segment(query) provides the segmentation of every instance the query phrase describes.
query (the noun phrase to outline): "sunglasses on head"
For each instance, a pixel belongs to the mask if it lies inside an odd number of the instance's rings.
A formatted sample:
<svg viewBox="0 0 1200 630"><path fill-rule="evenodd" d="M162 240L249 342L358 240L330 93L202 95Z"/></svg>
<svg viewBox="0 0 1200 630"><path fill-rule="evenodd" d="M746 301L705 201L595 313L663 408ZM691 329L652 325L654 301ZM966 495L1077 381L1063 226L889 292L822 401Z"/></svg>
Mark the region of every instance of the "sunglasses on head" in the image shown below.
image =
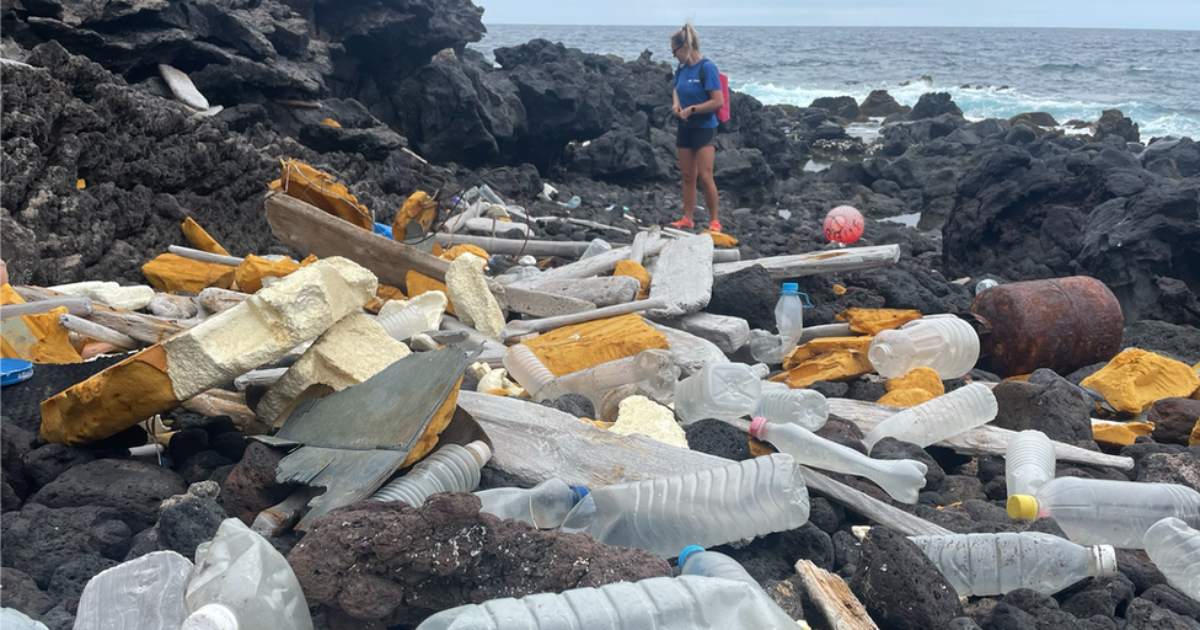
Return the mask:
<svg viewBox="0 0 1200 630"><path fill-rule="evenodd" d="M684 44L679 44L681 45L675 46L672 50L672 54L675 54L677 51L685 46Z"/></svg>

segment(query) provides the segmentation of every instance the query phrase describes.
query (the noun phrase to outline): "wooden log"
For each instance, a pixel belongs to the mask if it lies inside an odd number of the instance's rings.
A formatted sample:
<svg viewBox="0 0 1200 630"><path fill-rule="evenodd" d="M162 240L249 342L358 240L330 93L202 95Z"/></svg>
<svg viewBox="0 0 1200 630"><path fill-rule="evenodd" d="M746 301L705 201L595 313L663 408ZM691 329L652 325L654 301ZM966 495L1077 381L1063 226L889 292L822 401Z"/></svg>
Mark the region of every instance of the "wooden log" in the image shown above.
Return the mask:
<svg viewBox="0 0 1200 630"><path fill-rule="evenodd" d="M240 304L251 296L251 294L225 289L211 287L202 290L197 299L203 312L207 315L217 314Z"/></svg>
<svg viewBox="0 0 1200 630"><path fill-rule="evenodd" d="M888 245L813 252L803 254L771 257L714 265L714 276L719 277L757 265L765 267L774 279L792 278L818 274L867 269L891 265L898 261L900 253L899 245L894 244Z"/></svg>
<svg viewBox="0 0 1200 630"><path fill-rule="evenodd" d="M268 425L262 422L246 404L245 394L240 392L232 392L213 388L181 403L184 408L209 417L214 416L226 415L230 417L239 430L248 435L258 435L265 434L271 429Z"/></svg>
<svg viewBox="0 0 1200 630"><path fill-rule="evenodd" d="M59 324L68 330L89 338L128 350L139 348L142 344L130 337L112 329L70 314L64 314L59 317Z"/></svg>
<svg viewBox="0 0 1200 630"><path fill-rule="evenodd" d="M951 448L960 453L970 455L986 454L1003 456L1007 450L1008 444L1019 432L990 425L985 425L937 443L936 445ZM829 398L830 413L854 421L864 432L868 432L883 421L901 410L896 408L874 403L841 398ZM1110 455L1055 441L1054 446L1058 461L1068 461L1103 466L1109 466L1125 470L1133 469L1134 463L1133 458Z"/></svg>
<svg viewBox="0 0 1200 630"><path fill-rule="evenodd" d="M0 318L6 319L16 317L45 313L59 307L66 307L69 314L80 316L88 316L92 311L92 302L89 298L81 297L64 297L48 299L36 302L28 302L24 304L13 304L0 307Z"/></svg>
<svg viewBox="0 0 1200 630"><path fill-rule="evenodd" d="M822 569L809 560L800 559L794 567L801 577L809 598L823 614L832 630L879 630L861 603L850 589L847 583L838 576Z"/></svg>
<svg viewBox="0 0 1200 630"><path fill-rule="evenodd" d="M155 344L189 328L191 323L182 323L106 306L93 302L91 314L86 317L91 321L148 344ZM28 302L34 302L65 297L57 292L39 287L17 286L13 288Z"/></svg>
<svg viewBox="0 0 1200 630"><path fill-rule="evenodd" d="M640 285L637 279L629 276L602 277L554 281L540 285L539 290L546 293L563 295L591 302L598 307L610 306L635 300L640 289Z"/></svg>

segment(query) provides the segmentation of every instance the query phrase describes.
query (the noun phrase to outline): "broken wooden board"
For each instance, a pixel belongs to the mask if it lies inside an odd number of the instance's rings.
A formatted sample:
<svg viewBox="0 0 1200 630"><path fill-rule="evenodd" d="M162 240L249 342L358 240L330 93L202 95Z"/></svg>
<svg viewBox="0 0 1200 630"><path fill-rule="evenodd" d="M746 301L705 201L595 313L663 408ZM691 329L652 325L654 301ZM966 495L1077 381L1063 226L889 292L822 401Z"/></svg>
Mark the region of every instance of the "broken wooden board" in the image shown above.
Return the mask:
<svg viewBox="0 0 1200 630"><path fill-rule="evenodd" d="M754 266L764 266L774 279L793 278L817 274L860 270L892 265L899 260L900 248L895 244L878 246L821 251L795 255L769 257L714 265L713 272L716 278Z"/></svg>
<svg viewBox="0 0 1200 630"><path fill-rule="evenodd" d="M800 559L794 567L801 577L809 598L823 614L832 630L879 630L863 606L843 579L835 574L825 571L809 560Z"/></svg>
<svg viewBox="0 0 1200 630"><path fill-rule="evenodd" d="M942 441L935 445L951 448L960 453L968 455L1003 455L1007 452L1008 444L1019 432L989 425L984 425ZM829 398L830 413L855 422L866 433L880 423L900 411L901 409L873 403L842 398ZM1112 467L1124 470L1132 469L1134 464L1133 458L1106 454L1059 442L1053 441L1057 460Z"/></svg>
<svg viewBox="0 0 1200 630"><path fill-rule="evenodd" d="M668 242L661 252L655 265L649 290L650 300L662 299L667 303L646 313L649 317L663 319L677 318L700 311L708 304L712 296L713 280L713 241L708 235L702 234Z"/></svg>

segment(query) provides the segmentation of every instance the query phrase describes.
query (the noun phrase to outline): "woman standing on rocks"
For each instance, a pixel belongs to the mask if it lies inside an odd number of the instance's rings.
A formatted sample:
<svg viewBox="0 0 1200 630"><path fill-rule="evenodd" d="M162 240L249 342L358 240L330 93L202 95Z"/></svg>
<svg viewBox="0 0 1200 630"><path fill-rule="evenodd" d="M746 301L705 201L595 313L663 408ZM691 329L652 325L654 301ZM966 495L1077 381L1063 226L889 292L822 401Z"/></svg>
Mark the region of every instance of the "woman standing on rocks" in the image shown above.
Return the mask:
<svg viewBox="0 0 1200 630"><path fill-rule="evenodd" d="M679 118L677 134L677 152L682 174L682 190L684 217L670 225L679 228L694 228L693 214L696 197L696 185L699 180L711 220L708 228L716 233L722 231L718 217L718 193L713 177L713 168L718 121L715 113L724 105L719 72L714 63L702 57L700 50L699 36L689 21L671 36L670 42L673 54L680 64L675 76L672 113Z"/></svg>

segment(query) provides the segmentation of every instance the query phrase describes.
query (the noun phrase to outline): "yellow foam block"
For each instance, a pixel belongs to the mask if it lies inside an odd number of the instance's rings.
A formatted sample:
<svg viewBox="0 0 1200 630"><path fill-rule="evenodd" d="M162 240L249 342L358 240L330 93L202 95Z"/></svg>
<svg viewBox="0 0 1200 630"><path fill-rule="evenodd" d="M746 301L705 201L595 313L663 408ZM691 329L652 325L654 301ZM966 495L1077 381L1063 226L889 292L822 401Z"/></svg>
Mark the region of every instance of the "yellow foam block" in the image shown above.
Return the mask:
<svg viewBox="0 0 1200 630"><path fill-rule="evenodd" d="M251 254L247 256L236 268L235 278L240 289L247 293L255 293L263 287L263 277L284 277L294 272L300 268L300 264L290 259L285 259L274 261Z"/></svg>
<svg viewBox="0 0 1200 630"><path fill-rule="evenodd" d="M929 367L919 367L912 370L903 376L887 380L885 384L887 391L892 391L913 388L922 389L929 392L935 396L939 396L945 393L944 384L936 370Z"/></svg>
<svg viewBox="0 0 1200 630"><path fill-rule="evenodd" d="M849 323L852 331L865 334L874 335L883 330L894 329L908 322L921 318L921 312L914 310L880 309L850 308L835 316L837 320Z"/></svg>
<svg viewBox="0 0 1200 630"><path fill-rule="evenodd" d="M1200 446L1200 421L1194 426L1189 438L1189 446Z"/></svg>
<svg viewBox="0 0 1200 630"><path fill-rule="evenodd" d="M406 460L402 467L410 466L420 460L433 450L440 438L441 434L450 423L457 408L457 398L463 379L461 375L454 387L443 403L435 413L432 419Z"/></svg>
<svg viewBox="0 0 1200 630"><path fill-rule="evenodd" d="M281 160L282 171L281 178L273 181L269 186L270 190L282 192L319 208L328 213L341 218L364 229L373 230L373 221L368 210L344 185L335 182L330 174L318 170L306 164L293 160Z"/></svg>
<svg viewBox="0 0 1200 630"><path fill-rule="evenodd" d="M848 349L836 349L805 361L770 380L784 383L793 388L807 387L817 381L834 381L849 380L875 371L865 353Z"/></svg>
<svg viewBox="0 0 1200 630"><path fill-rule="evenodd" d="M783 365L784 369L790 369L808 360L836 350L848 350L860 353L865 356L869 349L872 337L857 337L827 337L814 339L797 347L789 357L785 358Z"/></svg>
<svg viewBox="0 0 1200 630"><path fill-rule="evenodd" d="M231 266L197 261L168 253L159 255L142 266L143 274L154 288L165 293L181 292L195 294L206 288L213 287L228 289L234 281L236 268Z"/></svg>
<svg viewBox="0 0 1200 630"><path fill-rule="evenodd" d="M1130 423L1096 425L1092 427L1093 435L1096 442L1114 446L1125 446L1133 444L1138 436L1148 436L1154 428L1154 424L1147 422L1128 422Z"/></svg>
<svg viewBox="0 0 1200 630"><path fill-rule="evenodd" d="M912 407L931 400L937 396L927 390L920 388L905 388L891 390L876 402L880 404L895 407Z"/></svg>
<svg viewBox="0 0 1200 630"><path fill-rule="evenodd" d="M470 244L460 244L454 246L440 254L440 258L451 261L455 260L463 254L470 253L485 260L490 260L490 255L484 250L478 246Z"/></svg>
<svg viewBox="0 0 1200 630"><path fill-rule="evenodd" d="M331 118L324 118L319 124L336 128L341 128L342 126L335 120Z"/></svg>
<svg viewBox="0 0 1200 630"><path fill-rule="evenodd" d="M41 364L57 364L80 363L83 359L70 342L69 333L59 322L60 316L67 313L66 307L59 307L45 313L5 319L0 323L0 356L25 360ZM0 286L0 304L5 305L21 304L25 302L8 283Z"/></svg>
<svg viewBox="0 0 1200 630"><path fill-rule="evenodd" d="M651 281L651 277L648 271L641 264L631 260L621 260L617 264L612 276L625 276L632 277L638 280L640 286L637 298L640 300L649 298L649 289Z"/></svg>
<svg viewBox="0 0 1200 630"><path fill-rule="evenodd" d="M434 290L443 292L446 296L450 294L446 284L435 279L415 271L410 270L406 274L405 279L409 297L413 297ZM455 312L452 303L445 308L447 313L457 316Z"/></svg>
<svg viewBox="0 0 1200 630"><path fill-rule="evenodd" d="M408 300L407 296L399 288L389 285L380 284L377 289L375 297L363 307L373 313L378 313L385 302L392 300Z"/></svg>
<svg viewBox="0 0 1200 630"><path fill-rule="evenodd" d="M1139 349L1130 349L1120 353L1105 366L1082 381L1080 386L1092 388L1101 393L1112 407L1119 412L1137 414L1148 409L1155 401L1171 397L1189 397L1200 385L1200 378L1192 368L1181 362Z"/></svg>
<svg viewBox="0 0 1200 630"><path fill-rule="evenodd" d="M556 377L575 372L606 362L636 355L643 350L652 349L668 350L669 346L665 335L646 324L638 314L630 314L558 328L524 343Z"/></svg>
<svg viewBox="0 0 1200 630"><path fill-rule="evenodd" d="M191 217L187 217L182 225L182 230L185 237L192 247L199 250L211 253L227 256L231 254L222 246L197 223Z"/></svg>
<svg viewBox="0 0 1200 630"><path fill-rule="evenodd" d="M428 233L437 215L437 202L431 198L424 191L417 191L408 197L394 219L392 225L393 239L403 242L407 235L408 225L412 222L418 223L424 233Z"/></svg>
<svg viewBox="0 0 1200 630"><path fill-rule="evenodd" d="M706 234L708 234L713 241L715 247L719 247L730 248L735 247L738 243L738 239L729 235L705 229L700 232Z"/></svg>

